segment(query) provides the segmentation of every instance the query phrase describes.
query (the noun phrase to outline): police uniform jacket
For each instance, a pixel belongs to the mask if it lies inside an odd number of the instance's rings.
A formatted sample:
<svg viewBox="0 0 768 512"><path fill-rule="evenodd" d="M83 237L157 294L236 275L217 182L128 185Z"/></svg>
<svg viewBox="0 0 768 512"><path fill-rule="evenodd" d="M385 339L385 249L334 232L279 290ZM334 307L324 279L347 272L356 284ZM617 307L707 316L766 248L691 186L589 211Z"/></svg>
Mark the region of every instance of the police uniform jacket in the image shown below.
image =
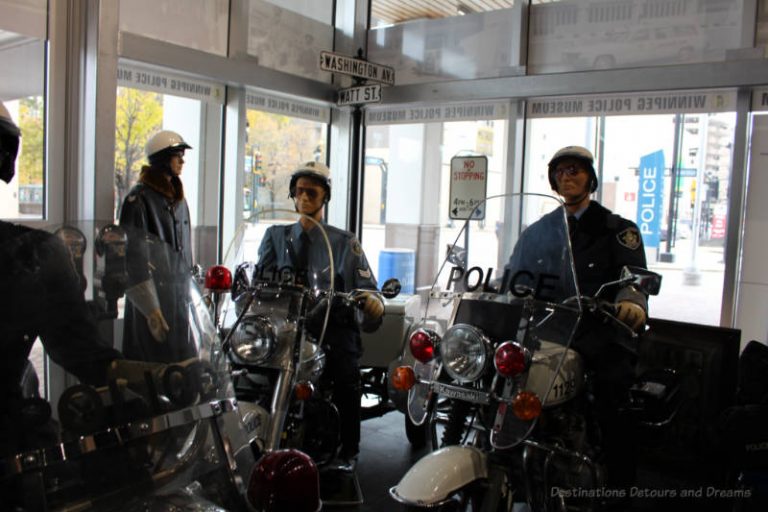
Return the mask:
<svg viewBox="0 0 768 512"><path fill-rule="evenodd" d="M170 328L166 342L158 342L153 339L148 329L146 319L130 301L126 301L123 353L130 359L159 362L176 362L195 356L196 350L187 336L187 294L192 265L191 229L188 205L185 200L181 180L175 176L168 180L164 171L145 166L136 185L125 199L120 214L119 222L128 235L127 258L128 288L149 279L153 281L164 317Z"/></svg>
<svg viewBox="0 0 768 512"><path fill-rule="evenodd" d="M644 247L637 225L633 222L613 213L595 201L591 201L589 205L578 220L571 226L571 240L576 272L581 293L587 295L594 295L602 284L619 278L623 267L628 265L643 268L647 267ZM606 299L615 301L630 300L646 308L645 296L632 288L628 287L609 294Z"/></svg>
<svg viewBox="0 0 768 512"><path fill-rule="evenodd" d="M353 233L322 223L330 244L334 268L334 291L348 292L355 289L377 290L377 282L358 240ZM259 249L259 266L266 269L298 268L298 260L303 248L301 223L296 223L285 226L272 226L266 232ZM321 289L329 289L329 264L326 247L320 230L315 228L306 232L309 239L308 264L310 284ZM357 326L337 323L330 325L325 341L333 347L359 356L362 352L359 330Z"/></svg>
<svg viewBox="0 0 768 512"><path fill-rule="evenodd" d="M619 279L623 267L627 265L646 268L646 258L641 236L635 223L612 212L595 201L591 201L578 219L569 218L567 228L563 220L563 209L558 209L549 213L524 231L506 268L507 272L523 269L536 274L544 272L559 276L560 281L573 280L569 267L569 259L565 250L565 233L569 232L577 281L581 295L593 296L603 284ZM630 286L619 290L609 289L603 298L610 301L629 300L647 308L645 295Z"/></svg>
<svg viewBox="0 0 768 512"><path fill-rule="evenodd" d="M39 336L48 355L58 364L84 382L93 385L105 385L108 365L112 360L122 358L121 354L104 343L98 334L96 325L84 299L80 279L72 263L71 256L59 239L48 233L0 221L0 289L3 293L0 302L0 342L3 352L0 362L0 409L5 417L10 403L22 397L19 383L33 344Z"/></svg>

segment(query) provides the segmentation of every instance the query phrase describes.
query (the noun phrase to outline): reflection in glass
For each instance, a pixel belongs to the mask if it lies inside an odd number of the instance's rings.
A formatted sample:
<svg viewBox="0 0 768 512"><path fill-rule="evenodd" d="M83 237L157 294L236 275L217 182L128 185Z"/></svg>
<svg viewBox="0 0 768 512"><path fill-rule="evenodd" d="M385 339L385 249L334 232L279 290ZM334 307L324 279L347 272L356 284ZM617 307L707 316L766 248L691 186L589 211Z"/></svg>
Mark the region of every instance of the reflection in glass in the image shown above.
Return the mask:
<svg viewBox="0 0 768 512"><path fill-rule="evenodd" d="M739 0L696 0L688 2L659 2L652 0L642 0L634 2L619 2L608 0L587 3L576 0L563 0L554 2L534 1L530 11L528 68L531 73L545 73L655 65L672 65L684 63L722 61L741 53L743 36L753 31L752 18L744 14L744 3Z"/></svg>
<svg viewBox="0 0 768 512"><path fill-rule="evenodd" d="M175 0L122 0L120 4L120 30L226 57L229 25L229 2L225 0L186 0L182 2Z"/></svg>
<svg viewBox="0 0 768 512"><path fill-rule="evenodd" d="M333 50L333 33L332 18L334 2L329 0L307 2L295 1L282 1L250 0L249 6L248 47L248 54L257 57L259 65L308 78L323 81L330 81L330 73L320 70L318 58L322 50Z"/></svg>

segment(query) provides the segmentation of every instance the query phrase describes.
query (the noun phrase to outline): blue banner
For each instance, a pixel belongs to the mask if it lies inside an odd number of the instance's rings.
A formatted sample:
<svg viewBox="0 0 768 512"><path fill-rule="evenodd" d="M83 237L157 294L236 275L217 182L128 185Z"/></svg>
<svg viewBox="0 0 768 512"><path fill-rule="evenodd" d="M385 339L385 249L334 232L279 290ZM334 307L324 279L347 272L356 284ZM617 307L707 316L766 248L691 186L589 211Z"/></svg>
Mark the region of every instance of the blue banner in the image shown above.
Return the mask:
<svg viewBox="0 0 768 512"><path fill-rule="evenodd" d="M664 152L660 150L641 157L639 168L639 176L637 222L640 231L646 248L659 248L661 224L663 210L664 168Z"/></svg>

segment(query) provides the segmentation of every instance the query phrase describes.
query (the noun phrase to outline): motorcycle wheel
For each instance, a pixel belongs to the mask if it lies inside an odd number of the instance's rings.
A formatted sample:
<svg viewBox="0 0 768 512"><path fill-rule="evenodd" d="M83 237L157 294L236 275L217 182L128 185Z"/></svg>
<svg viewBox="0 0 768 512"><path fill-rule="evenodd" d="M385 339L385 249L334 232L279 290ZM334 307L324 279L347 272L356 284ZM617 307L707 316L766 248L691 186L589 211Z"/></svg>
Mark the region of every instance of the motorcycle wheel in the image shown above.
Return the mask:
<svg viewBox="0 0 768 512"><path fill-rule="evenodd" d="M447 420L441 440L441 447L461 444L462 442L466 427L466 419L471 410L471 405L467 402L459 400L450 400L449 407L447 414Z"/></svg>
<svg viewBox="0 0 768 512"><path fill-rule="evenodd" d="M405 426L406 436L409 442L414 449L422 449L432 437L430 431L432 423L429 418L422 423L422 425L417 425L412 422L408 414L405 414Z"/></svg>

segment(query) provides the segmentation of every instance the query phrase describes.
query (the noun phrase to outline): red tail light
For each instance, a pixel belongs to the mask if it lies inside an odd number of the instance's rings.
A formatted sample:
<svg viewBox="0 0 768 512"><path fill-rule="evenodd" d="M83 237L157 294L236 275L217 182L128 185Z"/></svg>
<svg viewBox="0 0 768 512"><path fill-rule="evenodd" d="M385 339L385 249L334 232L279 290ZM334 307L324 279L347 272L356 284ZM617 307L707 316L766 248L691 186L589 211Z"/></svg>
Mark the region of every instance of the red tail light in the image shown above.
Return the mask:
<svg viewBox="0 0 768 512"><path fill-rule="evenodd" d="M497 372L502 376L508 378L518 375L526 370L530 359L529 353L525 348L514 342L503 342L497 349L495 353L494 361Z"/></svg>
<svg viewBox="0 0 768 512"><path fill-rule="evenodd" d="M232 275L229 269L221 265L217 265L209 268L206 273L205 280L205 288L215 292L229 292L232 286Z"/></svg>
<svg viewBox="0 0 768 512"><path fill-rule="evenodd" d="M319 490L319 475L316 465L309 456L295 449L281 449L266 454L260 458L252 471L247 491L247 498L253 509L265 512L293 511L298 512L318 512L322 506Z"/></svg>
<svg viewBox="0 0 768 512"><path fill-rule="evenodd" d="M426 363L432 360L434 356L435 345L439 337L434 332L423 329L418 329L410 336L410 349L415 359L422 363Z"/></svg>

